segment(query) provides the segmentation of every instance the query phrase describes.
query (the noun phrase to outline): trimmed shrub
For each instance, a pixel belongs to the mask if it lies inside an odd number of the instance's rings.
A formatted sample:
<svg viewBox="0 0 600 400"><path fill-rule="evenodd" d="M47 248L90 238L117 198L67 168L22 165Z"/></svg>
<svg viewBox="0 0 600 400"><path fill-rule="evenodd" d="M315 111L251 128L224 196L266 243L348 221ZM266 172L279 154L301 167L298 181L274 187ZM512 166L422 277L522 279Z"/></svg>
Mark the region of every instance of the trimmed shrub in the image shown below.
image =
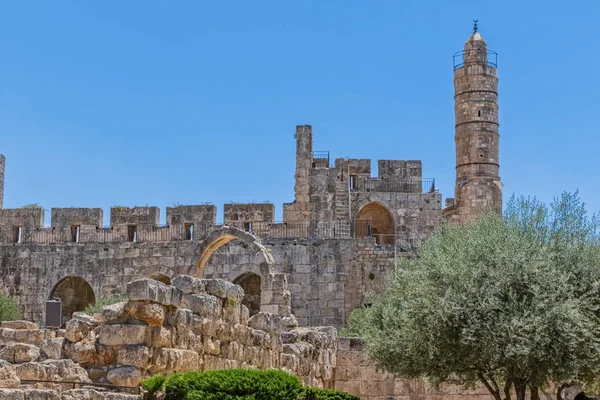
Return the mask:
<svg viewBox="0 0 600 400"><path fill-rule="evenodd" d="M327 389L305 388L304 393L303 400L360 400L360 398L345 392Z"/></svg>
<svg viewBox="0 0 600 400"><path fill-rule="evenodd" d="M146 380L141 384L148 392L145 397L148 400L156 400L158 392L164 392L164 400L359 400L359 398L344 392L323 389L305 388L296 377L279 370L265 370L231 369L217 371L176 373L168 377L156 376Z"/></svg>
<svg viewBox="0 0 600 400"><path fill-rule="evenodd" d="M106 297L102 297L96 300L94 304L89 304L83 312L87 314L92 316L96 314L101 314L104 307L110 305L125 301L129 301L128 300L127 296L121 295L115 295L117 296Z"/></svg>
<svg viewBox="0 0 600 400"><path fill-rule="evenodd" d="M9 296L2 293L0 293L0 322L6 321L17 320L21 319L21 314L19 306L15 300Z"/></svg>

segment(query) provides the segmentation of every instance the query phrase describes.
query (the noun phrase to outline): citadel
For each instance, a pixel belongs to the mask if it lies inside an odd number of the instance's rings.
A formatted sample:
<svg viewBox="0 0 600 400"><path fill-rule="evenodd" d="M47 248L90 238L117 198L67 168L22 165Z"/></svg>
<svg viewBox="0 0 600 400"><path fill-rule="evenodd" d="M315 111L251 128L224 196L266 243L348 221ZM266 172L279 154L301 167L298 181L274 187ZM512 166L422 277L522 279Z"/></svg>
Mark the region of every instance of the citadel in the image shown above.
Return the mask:
<svg viewBox="0 0 600 400"><path fill-rule="evenodd" d="M181 275L194 277L208 287L215 282L232 282L243 289L240 299L242 316L233 317L239 325L241 319L253 321L275 313L289 329L315 329L319 332L329 332L323 326L342 328L352 310L364 306L364 294L382 288L398 257L406 256L443 221L464 222L487 210L502 212L502 186L499 173L498 84L495 52L489 50L476 29L454 60L456 175L454 196L444 200L435 188L435 180L423 178L421 160L377 160L377 177L371 175L371 159L332 159L329 152L313 152L313 131L310 125L297 126L295 131L296 157L294 202L283 204L283 222L274 222L275 208L271 203L224 204L223 225L217 224L216 208L212 204L166 207L166 225L159 224L161 210L157 207L111 207L109 227L102 227L103 210L99 208L51 208L51 227L44 227L44 210L39 207L3 209L5 157L0 156L0 290L19 301L24 319L42 326L50 326L46 311L49 303L60 301L62 312L61 326L98 299L126 293L131 301L153 301L166 307L172 304L148 295L131 297L144 284L145 293L156 293L178 287L186 296L195 292L183 290ZM361 352L361 344L355 339L335 339L337 334L331 334L336 343L323 339L320 343L328 361L318 360L322 372L298 373L312 384L345 390L367 399L385 399L408 394L399 389L399 380L376 371ZM90 371L94 368L103 369L97 380L105 382L112 368L95 360L76 360ZM207 354L222 361L212 361L215 368L236 366L234 358L220 352ZM269 351L274 361L261 366L280 366L285 358ZM413 392L422 397L426 393L414 388ZM0 339L0 348L10 342ZM114 366L132 365L114 361ZM271 326L270 337L278 335ZM373 386L366 381L377 381L379 386ZM177 347L172 341L165 347ZM182 351L191 351L190 343ZM484 396L485 391L471 394ZM205 343L203 353L210 347Z"/></svg>

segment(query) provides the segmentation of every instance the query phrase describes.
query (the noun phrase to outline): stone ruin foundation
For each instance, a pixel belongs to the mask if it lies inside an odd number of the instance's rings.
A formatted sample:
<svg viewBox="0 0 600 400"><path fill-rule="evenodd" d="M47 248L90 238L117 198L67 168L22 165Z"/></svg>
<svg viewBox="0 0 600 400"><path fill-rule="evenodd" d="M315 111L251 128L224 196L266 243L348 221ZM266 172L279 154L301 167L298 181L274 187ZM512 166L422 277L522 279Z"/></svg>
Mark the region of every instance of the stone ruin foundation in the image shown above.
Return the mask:
<svg viewBox="0 0 600 400"><path fill-rule="evenodd" d="M4 322L0 327L0 399L21 400L38 399L59 400L92 399L123 400L140 398L133 394L109 392L104 388L85 385L95 383L125 386L137 386L144 377L190 370L214 370L236 368L277 368L296 375L305 385L322 388L334 388L333 375L336 363L337 331L331 327L299 328L293 315L284 316L260 311L250 318L248 308L242 304L244 292L239 286L220 279L199 279L183 275L175 278L170 286L152 279L140 279L127 284L126 293L129 300L105 307L101 315L91 316L77 312L62 330L40 329L36 324L25 321ZM73 383L59 382L79 382L73 390Z"/></svg>

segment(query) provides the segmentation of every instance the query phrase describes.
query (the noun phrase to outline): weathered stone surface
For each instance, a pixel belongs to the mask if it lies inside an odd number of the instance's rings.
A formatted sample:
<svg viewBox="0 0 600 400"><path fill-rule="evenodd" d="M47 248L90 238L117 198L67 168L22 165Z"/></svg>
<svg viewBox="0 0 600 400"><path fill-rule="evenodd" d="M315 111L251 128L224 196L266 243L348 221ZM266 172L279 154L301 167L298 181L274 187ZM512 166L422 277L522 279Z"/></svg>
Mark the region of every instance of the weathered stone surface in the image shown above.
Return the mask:
<svg viewBox="0 0 600 400"><path fill-rule="evenodd" d="M217 297L207 294L192 294L190 295L184 295L182 306L203 317L218 319L221 313L221 307L222 309L221 301Z"/></svg>
<svg viewBox="0 0 600 400"><path fill-rule="evenodd" d="M135 345L133 346L124 346L119 348L117 362L122 365L128 366L132 366L143 370L147 368L150 360L150 355L148 347L141 345Z"/></svg>
<svg viewBox="0 0 600 400"><path fill-rule="evenodd" d="M146 323L151 326L162 326L165 318L165 309L161 304L145 302L130 302L129 307L129 313L133 318Z"/></svg>
<svg viewBox="0 0 600 400"><path fill-rule="evenodd" d="M80 366L69 359L62 360L46 360L39 363L42 364L47 368L46 371L52 370L53 367L59 371L55 374L58 376L64 381L81 382L87 383L91 382L85 370Z"/></svg>
<svg viewBox="0 0 600 400"><path fill-rule="evenodd" d="M137 368L131 367L118 367L110 370L107 375L107 379L111 384L123 386L133 386L138 385L141 379L141 372Z"/></svg>
<svg viewBox="0 0 600 400"><path fill-rule="evenodd" d="M56 360L64 358L64 352L65 338L53 338L44 340L41 349L42 351L48 359L56 359Z"/></svg>
<svg viewBox="0 0 600 400"><path fill-rule="evenodd" d="M150 371L151 373L164 372L170 373L173 372L193 370L199 370L201 366L201 358L197 352L189 350L173 349L155 349Z"/></svg>
<svg viewBox="0 0 600 400"><path fill-rule="evenodd" d="M37 361L40 357L40 350L37 346L19 343L10 343L0 350L0 359L5 360L13 364L19 364L32 361Z"/></svg>
<svg viewBox="0 0 600 400"><path fill-rule="evenodd" d="M205 293L206 281L201 279L186 275L179 275L172 280L172 286L179 288L183 294L194 294Z"/></svg>
<svg viewBox="0 0 600 400"><path fill-rule="evenodd" d="M145 278L130 282L127 284L126 293L130 300L148 300L168 306L180 306L182 295L183 294L181 290L172 286L168 286L161 282L149 278Z"/></svg>
<svg viewBox="0 0 600 400"><path fill-rule="evenodd" d="M282 320L280 316L276 314L263 312L259 312L259 313L251 317L248 321L248 326L256 329L268 332L280 332Z"/></svg>
<svg viewBox="0 0 600 400"><path fill-rule="evenodd" d="M76 319L83 322L87 323L93 326L97 326L100 322L93 316L91 316L83 312L74 312L72 315L72 319Z"/></svg>
<svg viewBox="0 0 600 400"><path fill-rule="evenodd" d="M24 400L61 400L61 396L58 392L53 390L39 389L29 389L24 391Z"/></svg>
<svg viewBox="0 0 600 400"><path fill-rule="evenodd" d="M101 325L99 332L99 343L103 345L113 346L130 345L150 343L150 331L148 326L144 325Z"/></svg>
<svg viewBox="0 0 600 400"><path fill-rule="evenodd" d="M102 313L102 317L104 321L104 324L110 325L113 324L120 324L125 323L129 315L128 315L126 307L127 302L121 302L110 305L104 307Z"/></svg>
<svg viewBox="0 0 600 400"><path fill-rule="evenodd" d="M0 388L11 388L18 387L20 383L20 380L17 375L15 368L8 362L4 360L0 360Z"/></svg>
<svg viewBox="0 0 600 400"><path fill-rule="evenodd" d="M38 325L34 323L29 321L20 320L16 320L14 321L2 321L2 323L0 323L0 328L21 329L38 329Z"/></svg>
<svg viewBox="0 0 600 400"><path fill-rule="evenodd" d="M241 287L237 285L222 279L204 279L206 293L223 299L232 298L241 301L244 296L244 292Z"/></svg>
<svg viewBox="0 0 600 400"><path fill-rule="evenodd" d="M61 400L140 400L140 396L131 394L119 393L107 393L94 389L74 389L62 392L61 395Z"/></svg>
<svg viewBox="0 0 600 400"><path fill-rule="evenodd" d="M68 358L72 360L76 363L83 364L92 364L96 362L96 352L95 335L91 333L91 335L80 341L76 343L71 344L68 348L67 353Z"/></svg>
<svg viewBox="0 0 600 400"><path fill-rule="evenodd" d="M65 338L71 342L75 343L80 341L87 337L90 333L97 325L96 321L85 320L77 318L72 318L74 319L69 320L66 325Z"/></svg>
<svg viewBox="0 0 600 400"><path fill-rule="evenodd" d="M0 399L5 400L24 400L24 394L22 390L16 389L10 389L0 388ZM1 388L1 383L0 386Z"/></svg>

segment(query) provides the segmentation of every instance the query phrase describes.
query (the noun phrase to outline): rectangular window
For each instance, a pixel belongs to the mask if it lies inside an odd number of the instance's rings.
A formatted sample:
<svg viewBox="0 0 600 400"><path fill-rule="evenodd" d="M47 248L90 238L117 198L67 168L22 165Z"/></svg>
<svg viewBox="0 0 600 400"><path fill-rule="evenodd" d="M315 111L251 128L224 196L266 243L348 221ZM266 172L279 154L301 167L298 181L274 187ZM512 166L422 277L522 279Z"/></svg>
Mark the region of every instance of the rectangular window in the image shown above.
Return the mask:
<svg viewBox="0 0 600 400"><path fill-rule="evenodd" d="M194 224L190 223L185 223L184 227L185 229L186 240L193 240L194 236Z"/></svg>
<svg viewBox="0 0 600 400"><path fill-rule="evenodd" d="M135 225L129 225L128 228L128 236L127 240L130 242L136 242L137 240L137 226Z"/></svg>
<svg viewBox="0 0 600 400"><path fill-rule="evenodd" d="M251 233L252 231L252 222L248 222L244 223L244 231Z"/></svg>
<svg viewBox="0 0 600 400"><path fill-rule="evenodd" d="M357 184L358 180L358 176L356 175L350 175L349 184L351 190L356 190L358 185Z"/></svg>
<svg viewBox="0 0 600 400"><path fill-rule="evenodd" d="M72 242L79 243L80 239L80 225L72 225L71 228L71 240Z"/></svg>
<svg viewBox="0 0 600 400"><path fill-rule="evenodd" d="M22 239L22 227L20 226L13 226L12 235L12 242L15 243L21 243Z"/></svg>

